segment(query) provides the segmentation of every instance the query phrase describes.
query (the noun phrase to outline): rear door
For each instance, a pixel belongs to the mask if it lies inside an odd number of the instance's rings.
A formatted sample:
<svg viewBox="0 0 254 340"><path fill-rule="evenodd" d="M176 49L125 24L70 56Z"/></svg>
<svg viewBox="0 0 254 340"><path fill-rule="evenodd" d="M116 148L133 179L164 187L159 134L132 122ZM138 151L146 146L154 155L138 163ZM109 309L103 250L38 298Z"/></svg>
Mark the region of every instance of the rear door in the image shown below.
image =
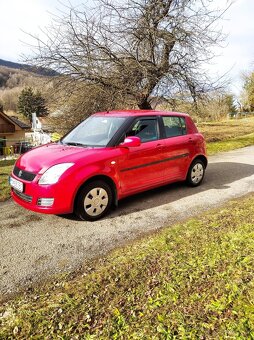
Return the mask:
<svg viewBox="0 0 254 340"><path fill-rule="evenodd" d="M164 142L160 135L158 117L140 117L132 124L131 128L127 131L126 136L136 136L141 138L141 146L129 148L125 155L121 159L119 162L119 171L121 187L123 194L135 192L155 186L164 182L163 145L164 147Z"/></svg>
<svg viewBox="0 0 254 340"><path fill-rule="evenodd" d="M164 129L164 138L165 146L163 154L165 161L165 179L167 182L186 179L185 178L190 163L190 159L193 152L193 142L191 138L191 135L187 134L186 122L184 117L174 116L162 116L162 122Z"/></svg>

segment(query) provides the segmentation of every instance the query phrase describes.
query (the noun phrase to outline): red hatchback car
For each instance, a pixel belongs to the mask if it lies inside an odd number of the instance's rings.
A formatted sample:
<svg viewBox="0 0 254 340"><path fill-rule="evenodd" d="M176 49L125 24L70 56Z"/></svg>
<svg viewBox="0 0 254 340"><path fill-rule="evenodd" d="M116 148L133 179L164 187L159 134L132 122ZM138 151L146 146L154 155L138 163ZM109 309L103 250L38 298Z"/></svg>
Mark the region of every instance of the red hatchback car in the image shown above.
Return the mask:
<svg viewBox="0 0 254 340"><path fill-rule="evenodd" d="M130 195L176 181L185 181L192 186L197 186L202 182L207 164L205 141L188 114L157 111L133 111L117 111L97 113L89 117L72 130L57 143L52 143L35 148L21 156L17 161L10 177L10 184L12 188L12 197L17 203L26 208L40 213L61 214L75 212L78 217L85 220L97 220L107 213L112 205L117 206L118 200Z"/></svg>

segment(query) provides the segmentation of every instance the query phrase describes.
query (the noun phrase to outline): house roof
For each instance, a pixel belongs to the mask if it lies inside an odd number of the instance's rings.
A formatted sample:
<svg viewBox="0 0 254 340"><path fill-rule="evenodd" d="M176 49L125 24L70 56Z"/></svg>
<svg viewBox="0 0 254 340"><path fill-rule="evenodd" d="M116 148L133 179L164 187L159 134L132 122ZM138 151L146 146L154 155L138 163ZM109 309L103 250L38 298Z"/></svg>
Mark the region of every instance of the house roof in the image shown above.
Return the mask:
<svg viewBox="0 0 254 340"><path fill-rule="evenodd" d="M18 119L17 117L13 116L9 116L5 114L5 113L0 110L0 115L6 120L13 124L15 124L21 128L22 129L31 129L31 126L26 123L23 122Z"/></svg>
<svg viewBox="0 0 254 340"><path fill-rule="evenodd" d="M24 129L30 129L31 127L31 126L21 121L17 118L17 117L13 116L8 117L17 125L21 128Z"/></svg>

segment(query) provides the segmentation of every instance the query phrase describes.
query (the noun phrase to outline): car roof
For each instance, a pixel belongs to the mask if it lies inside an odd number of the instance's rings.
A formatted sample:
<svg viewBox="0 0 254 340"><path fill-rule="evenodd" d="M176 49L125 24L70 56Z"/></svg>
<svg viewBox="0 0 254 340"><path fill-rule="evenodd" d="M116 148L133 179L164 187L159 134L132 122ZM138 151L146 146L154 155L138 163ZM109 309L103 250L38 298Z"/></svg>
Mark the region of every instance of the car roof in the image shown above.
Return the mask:
<svg viewBox="0 0 254 340"><path fill-rule="evenodd" d="M115 111L99 112L92 115L99 116L110 116L115 117L122 116L127 117L131 116L135 117L140 116L176 116L185 117L190 115L183 113L167 111L149 110L113 110Z"/></svg>

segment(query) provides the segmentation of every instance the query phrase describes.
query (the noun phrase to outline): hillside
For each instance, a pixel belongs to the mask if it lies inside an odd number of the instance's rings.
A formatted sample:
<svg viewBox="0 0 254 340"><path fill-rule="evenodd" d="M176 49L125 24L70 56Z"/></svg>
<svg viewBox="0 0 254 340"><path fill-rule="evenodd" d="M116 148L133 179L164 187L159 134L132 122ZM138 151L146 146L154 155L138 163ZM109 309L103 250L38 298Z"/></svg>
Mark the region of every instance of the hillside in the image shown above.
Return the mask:
<svg viewBox="0 0 254 340"><path fill-rule="evenodd" d="M49 106L49 101L52 97L52 86L51 82L57 74L56 72L49 69L43 68L37 68L33 66L25 64L13 62L1 59L0 60L0 104L3 108L6 113L12 115L17 115L17 106L18 98L22 90L27 87L31 87L35 91L39 91L47 101Z"/></svg>
<svg viewBox="0 0 254 340"><path fill-rule="evenodd" d="M34 73L39 75L46 76L54 76L58 75L58 73L52 70L44 68L40 68L33 66L25 64L14 62L8 61L1 59L0 60L0 66L8 67L9 68L14 69L23 70Z"/></svg>

